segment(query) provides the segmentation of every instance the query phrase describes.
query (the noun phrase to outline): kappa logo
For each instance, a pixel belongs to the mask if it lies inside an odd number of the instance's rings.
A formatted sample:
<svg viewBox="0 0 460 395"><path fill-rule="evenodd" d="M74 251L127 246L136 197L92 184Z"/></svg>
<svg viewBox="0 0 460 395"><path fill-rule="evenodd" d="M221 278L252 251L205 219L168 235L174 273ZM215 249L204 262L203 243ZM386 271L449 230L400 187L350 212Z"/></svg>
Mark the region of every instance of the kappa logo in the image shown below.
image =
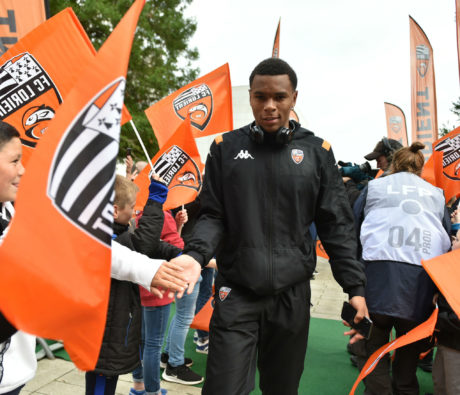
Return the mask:
<svg viewBox="0 0 460 395"><path fill-rule="evenodd" d="M291 153L291 157L294 162L294 163L299 164L303 161L304 157L304 153L302 150L298 149L292 149Z"/></svg>
<svg viewBox="0 0 460 395"><path fill-rule="evenodd" d="M400 116L390 116L389 119L390 127L394 133L398 133L401 131L402 123L402 117Z"/></svg>
<svg viewBox="0 0 460 395"><path fill-rule="evenodd" d="M231 288L227 287L221 287L219 290L219 298L222 302L223 301L226 299L229 294L231 290Z"/></svg>
<svg viewBox="0 0 460 395"><path fill-rule="evenodd" d="M62 101L62 97L54 83L36 59L30 53L23 53L10 59L0 66L0 119L14 125L21 133L21 140L24 145L33 148L46 130L50 121L54 116L55 111Z"/></svg>
<svg viewBox="0 0 460 395"><path fill-rule="evenodd" d="M435 147L435 151L443 151L443 174L450 179L460 181L460 134L458 134L451 138L447 138L439 143Z"/></svg>
<svg viewBox="0 0 460 395"><path fill-rule="evenodd" d="M47 192L54 205L68 220L88 234L105 245L110 246L111 242L113 217L113 201L114 195L113 188L115 175L114 171L119 147L120 128L125 82L125 78L118 78L100 91L74 119L62 137L54 156L48 180Z"/></svg>
<svg viewBox="0 0 460 395"><path fill-rule="evenodd" d="M424 78L428 70L428 66L430 59L430 49L426 46L422 44L417 46L416 47L416 54L417 70L421 78Z"/></svg>
<svg viewBox="0 0 460 395"><path fill-rule="evenodd" d="M155 173L162 177L169 189L170 190L179 186L191 188L198 191L200 189L202 182L201 174L197 165L191 157L178 146L174 145L157 160L154 164Z"/></svg>
<svg viewBox="0 0 460 395"><path fill-rule="evenodd" d="M176 114L183 120L190 117L192 125L202 131L206 128L211 118L213 110L213 97L211 89L205 84L201 84L187 89L174 99L173 106Z"/></svg>
<svg viewBox="0 0 460 395"><path fill-rule="evenodd" d="M254 159L254 157L247 151L249 150L240 150L240 151L234 158L234 160L239 159Z"/></svg>

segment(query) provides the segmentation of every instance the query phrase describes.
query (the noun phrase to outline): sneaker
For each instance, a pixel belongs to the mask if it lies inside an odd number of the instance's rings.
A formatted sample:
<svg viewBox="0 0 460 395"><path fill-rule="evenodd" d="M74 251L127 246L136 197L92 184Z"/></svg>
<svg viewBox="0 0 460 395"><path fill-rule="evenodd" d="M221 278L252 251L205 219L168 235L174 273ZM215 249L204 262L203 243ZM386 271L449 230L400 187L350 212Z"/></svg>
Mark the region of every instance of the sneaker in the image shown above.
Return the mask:
<svg viewBox="0 0 460 395"><path fill-rule="evenodd" d="M199 338L196 344L196 352L204 354L208 354L209 341L209 337L205 337L207 338Z"/></svg>
<svg viewBox="0 0 460 395"><path fill-rule="evenodd" d="M160 364L160 368L165 369L169 360L169 355L165 353L161 353ZM184 362L187 367L191 367L193 364L193 360L189 358L184 358Z"/></svg>
<svg viewBox="0 0 460 395"><path fill-rule="evenodd" d="M193 342L196 344L197 343L199 338L198 333L199 332L195 331L193 337Z"/></svg>
<svg viewBox="0 0 460 395"><path fill-rule="evenodd" d="M194 385L199 384L204 381L203 377L194 372L188 367L184 364L177 367L173 367L167 362L167 366L162 375L162 377L165 381L177 383L187 385Z"/></svg>
<svg viewBox="0 0 460 395"><path fill-rule="evenodd" d="M130 388L130 390L129 395L145 395L146 393L146 391L144 390L135 390L134 388Z"/></svg>

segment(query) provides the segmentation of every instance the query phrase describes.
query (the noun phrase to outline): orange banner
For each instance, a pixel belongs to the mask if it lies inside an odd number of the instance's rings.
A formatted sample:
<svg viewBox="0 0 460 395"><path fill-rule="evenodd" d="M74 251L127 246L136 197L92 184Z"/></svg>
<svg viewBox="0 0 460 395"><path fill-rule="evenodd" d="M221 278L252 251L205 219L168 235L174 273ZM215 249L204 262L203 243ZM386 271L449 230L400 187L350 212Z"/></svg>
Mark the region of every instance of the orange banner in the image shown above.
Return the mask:
<svg viewBox="0 0 460 395"><path fill-rule="evenodd" d="M433 143L433 152L432 156L435 180L435 185L438 187L443 189L446 201L447 203L452 197L460 195L460 126Z"/></svg>
<svg viewBox="0 0 460 395"><path fill-rule="evenodd" d="M273 46L272 53L272 57L275 58L279 58L280 52L280 19L279 21L276 32Z"/></svg>
<svg viewBox="0 0 460 395"><path fill-rule="evenodd" d="M324 248L320 240L317 240L316 245L316 252L317 256L327 259L329 259L329 257Z"/></svg>
<svg viewBox="0 0 460 395"><path fill-rule="evenodd" d="M423 266L437 287L444 296L455 313L460 317L460 292L459 288L460 272L460 268L459 264L460 260L460 248L426 261L421 260Z"/></svg>
<svg viewBox="0 0 460 395"><path fill-rule="evenodd" d="M211 296L210 298L202 308L195 316L190 326L191 328L209 332L209 327L214 307L214 296Z"/></svg>
<svg viewBox="0 0 460 395"><path fill-rule="evenodd" d="M233 130L232 94L229 69L228 64L226 64L183 87L145 110L146 115L153 129L161 149L185 118L191 117L193 136L197 138Z"/></svg>
<svg viewBox="0 0 460 395"><path fill-rule="evenodd" d="M358 385L367 375L371 373L384 355L396 349L415 342L422 339L432 336L435 326L438 314L438 310L436 307L429 319L410 331L406 334L397 338L389 343L383 346L373 353L363 367L349 394L353 395Z"/></svg>
<svg viewBox="0 0 460 395"><path fill-rule="evenodd" d="M25 167L38 142L44 134L57 109L72 87L86 65L93 60L96 52L72 9L67 8L42 24L23 38L0 58L0 119L14 125L21 134L21 140L23 144L23 163ZM126 109L123 114L123 122L128 121L130 116Z"/></svg>
<svg viewBox="0 0 460 395"><path fill-rule="evenodd" d="M387 126L387 136L389 139L393 139L397 141L402 145L406 147L408 146L407 129L406 125L406 121L404 113L401 108L393 104L384 102L386 118Z"/></svg>
<svg viewBox="0 0 460 395"><path fill-rule="evenodd" d="M436 186L436 182L434 173L433 156L430 156L425 162L422 171L421 177L426 181L430 183L435 186Z"/></svg>
<svg viewBox="0 0 460 395"><path fill-rule="evenodd" d="M0 0L0 55L4 54L9 48L15 44L24 36L46 20L45 0Z"/></svg>
<svg viewBox="0 0 460 395"><path fill-rule="evenodd" d="M419 141L427 146L423 151L426 160L432 154L432 148L431 144L436 140L438 135L436 94L433 52L431 45L426 35L417 23L410 16L410 46L411 68L411 107L412 129L412 142Z"/></svg>
<svg viewBox="0 0 460 395"><path fill-rule="evenodd" d="M126 74L131 46L139 15L145 0L137 0L80 76L49 126L49 133L43 136L44 143L39 145L21 182L16 203L16 216L12 219L11 227L0 249L0 306L7 319L19 329L46 338L63 340L65 348L78 368L91 371L95 367L104 331L110 285L111 243L113 216L113 189L116 159L118 153L121 115Z"/></svg>
<svg viewBox="0 0 460 395"><path fill-rule="evenodd" d="M196 197L202 185L202 173L204 166L202 162L192 134L191 120L188 118L182 122L176 131L158 152L152 160L152 163L155 171L165 182L169 190L167 199L163 206L164 210L172 209L193 201ZM135 209L142 210L148 198L151 173L151 166L146 166L143 170L136 178L134 182L139 186L139 192L137 198Z"/></svg>

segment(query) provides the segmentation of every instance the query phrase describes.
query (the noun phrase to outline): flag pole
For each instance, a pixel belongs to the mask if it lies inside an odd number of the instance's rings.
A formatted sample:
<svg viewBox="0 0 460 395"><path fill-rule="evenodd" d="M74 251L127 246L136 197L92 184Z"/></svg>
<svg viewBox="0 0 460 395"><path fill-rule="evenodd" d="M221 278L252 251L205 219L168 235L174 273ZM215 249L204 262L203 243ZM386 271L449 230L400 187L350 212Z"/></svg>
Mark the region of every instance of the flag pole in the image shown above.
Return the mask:
<svg viewBox="0 0 460 395"><path fill-rule="evenodd" d="M149 164L153 173L155 172L154 169L154 168L145 146L136 127L132 119L131 118L130 123L134 131L143 150Z"/></svg>

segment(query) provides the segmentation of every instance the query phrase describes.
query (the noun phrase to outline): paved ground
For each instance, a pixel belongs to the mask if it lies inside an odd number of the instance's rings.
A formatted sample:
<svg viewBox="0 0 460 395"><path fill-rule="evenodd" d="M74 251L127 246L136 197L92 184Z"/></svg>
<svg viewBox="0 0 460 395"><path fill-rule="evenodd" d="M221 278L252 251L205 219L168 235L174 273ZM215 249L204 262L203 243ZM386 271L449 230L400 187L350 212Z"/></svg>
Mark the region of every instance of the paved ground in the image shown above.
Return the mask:
<svg viewBox="0 0 460 395"><path fill-rule="evenodd" d="M61 359L50 360L45 358L39 361L37 374L34 379L29 382L21 393L22 394L63 395L84 395L84 373L80 371L70 362L65 361ZM322 258L318 258L317 273L315 280L311 281L312 295L312 303L311 314L313 317L329 319L339 319L343 301L348 299L333 278L331 272L328 262ZM193 395L201 393L201 389L194 387L162 382L162 388L168 389L168 395ZM120 377L117 388L116 394L127 395L132 384L131 375L125 375Z"/></svg>

